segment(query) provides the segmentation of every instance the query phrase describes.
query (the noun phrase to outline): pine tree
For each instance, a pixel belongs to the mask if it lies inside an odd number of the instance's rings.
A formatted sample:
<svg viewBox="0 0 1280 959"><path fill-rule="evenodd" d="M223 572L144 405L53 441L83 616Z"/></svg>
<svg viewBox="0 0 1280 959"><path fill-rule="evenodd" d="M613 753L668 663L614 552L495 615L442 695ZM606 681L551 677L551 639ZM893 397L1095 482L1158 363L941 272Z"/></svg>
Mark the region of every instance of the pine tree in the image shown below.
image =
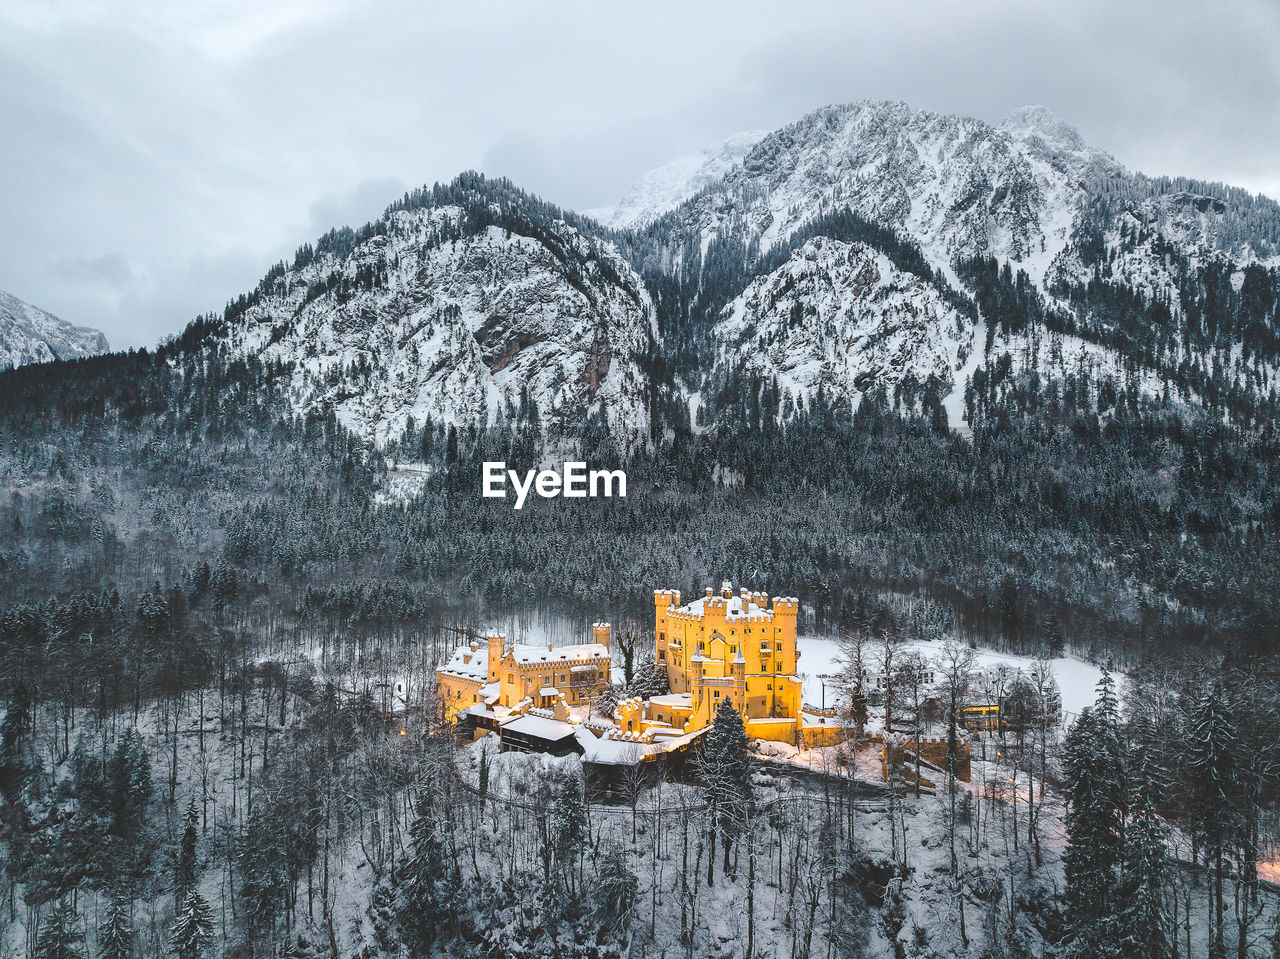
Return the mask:
<svg viewBox="0 0 1280 959"><path fill-rule="evenodd" d="M697 768L704 787L704 799L709 819L711 850L708 860L708 886L714 883L715 845L718 836L723 842L723 866L729 868L732 842L741 832L751 808L750 760L748 752L748 742L742 718L732 701L728 698L721 700L710 728L703 738L702 751Z"/></svg>
<svg viewBox="0 0 1280 959"><path fill-rule="evenodd" d="M180 849L175 868L175 878L176 900L181 901L187 891L194 885L198 871L197 853L198 835L198 811L193 797L189 802L185 815L185 826Z"/></svg>
<svg viewBox="0 0 1280 959"><path fill-rule="evenodd" d="M1145 781L1131 802L1131 816L1126 827L1123 877L1118 890L1118 927L1121 938L1119 945L1122 954L1133 959L1163 959L1171 953L1170 938L1164 919L1164 889L1169 876L1170 867L1166 843L1168 830L1156 814L1150 791L1150 783Z"/></svg>
<svg viewBox="0 0 1280 959"><path fill-rule="evenodd" d="M1227 689L1221 681L1215 681L1204 689L1191 714L1185 765L1188 783L1188 803L1193 832L1203 844L1207 858L1212 861L1214 869L1212 892L1214 909L1213 954L1224 955L1224 859L1239 837L1241 830L1239 763L1240 737L1233 713L1227 700Z"/></svg>
<svg viewBox="0 0 1280 959"><path fill-rule="evenodd" d="M132 903L130 897L122 889L117 889L112 895L108 905L107 914L98 932L98 959L132 959L134 947L134 932L132 922Z"/></svg>
<svg viewBox="0 0 1280 959"><path fill-rule="evenodd" d="M80 947L83 937L74 908L65 900L54 905L40 930L33 955L33 959L83 959L84 953Z"/></svg>
<svg viewBox="0 0 1280 959"><path fill-rule="evenodd" d="M404 866L403 889L399 912L400 924L406 942L417 955L427 955L440 936L443 925L453 912L457 885L457 868L454 856L450 853L446 831L447 820L435 806L430 793L424 790L417 803L417 815L410 828L411 854Z"/></svg>
<svg viewBox="0 0 1280 959"><path fill-rule="evenodd" d="M634 915L638 886L637 877L631 869L626 849L619 843L610 847L601 861L593 893L596 918L603 930L625 934Z"/></svg>
<svg viewBox="0 0 1280 959"><path fill-rule="evenodd" d="M184 899L176 915L170 942L170 955L175 959L200 959L214 939L213 917L208 903L198 891L192 890Z"/></svg>
<svg viewBox="0 0 1280 959"><path fill-rule="evenodd" d="M570 774L564 781L555 795L551 810L550 831L557 883L572 897L575 889L575 875L574 864L579 860L588 837L587 810L582 779L578 774Z"/></svg>
<svg viewBox="0 0 1280 959"><path fill-rule="evenodd" d="M1101 956L1114 938L1115 914L1114 894L1124 851L1125 776L1117 703L1110 673L1104 669L1094 706L1085 708L1066 736L1065 757L1068 844L1064 857L1066 880L1065 898L1068 924L1077 949L1095 948Z"/></svg>

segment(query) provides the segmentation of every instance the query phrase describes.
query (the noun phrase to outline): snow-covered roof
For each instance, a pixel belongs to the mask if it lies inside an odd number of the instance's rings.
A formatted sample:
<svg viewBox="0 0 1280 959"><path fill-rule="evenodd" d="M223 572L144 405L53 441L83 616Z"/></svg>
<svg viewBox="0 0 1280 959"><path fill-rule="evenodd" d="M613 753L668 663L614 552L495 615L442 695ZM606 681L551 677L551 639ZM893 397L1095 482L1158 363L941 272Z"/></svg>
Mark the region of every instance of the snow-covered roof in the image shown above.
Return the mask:
<svg viewBox="0 0 1280 959"><path fill-rule="evenodd" d="M575 735L574 727L563 721L545 718L541 716L525 715L501 726L503 734L509 731L519 734L532 736L545 740L555 742Z"/></svg>
<svg viewBox="0 0 1280 959"><path fill-rule="evenodd" d="M445 664L439 667L441 672L464 678L478 680L485 680L488 675L488 648L486 644L477 644L476 649L469 645L462 645L457 648Z"/></svg>
<svg viewBox="0 0 1280 959"><path fill-rule="evenodd" d="M679 693L677 694L668 694L653 696L650 700L651 704L658 705L676 707L690 707L692 704L692 698L690 693Z"/></svg>
<svg viewBox="0 0 1280 959"><path fill-rule="evenodd" d="M583 748L582 761L600 764L619 765L634 765L643 754L652 751L652 747L638 742L611 738L597 737L590 729L583 725L574 727L577 740Z"/></svg>
<svg viewBox="0 0 1280 959"><path fill-rule="evenodd" d="M697 620L705 617L709 607L723 607L725 611L725 620L731 622L772 622L775 617L775 611L767 607L768 597L761 593L740 593L725 597L722 593L701 597L674 609L674 614ZM786 597L776 597L775 601L796 602Z"/></svg>
<svg viewBox="0 0 1280 959"><path fill-rule="evenodd" d="M540 662L559 662L610 658L609 648L602 644L589 644L569 645L548 649L542 646L524 645L518 644L512 647L512 654L518 664L530 664Z"/></svg>

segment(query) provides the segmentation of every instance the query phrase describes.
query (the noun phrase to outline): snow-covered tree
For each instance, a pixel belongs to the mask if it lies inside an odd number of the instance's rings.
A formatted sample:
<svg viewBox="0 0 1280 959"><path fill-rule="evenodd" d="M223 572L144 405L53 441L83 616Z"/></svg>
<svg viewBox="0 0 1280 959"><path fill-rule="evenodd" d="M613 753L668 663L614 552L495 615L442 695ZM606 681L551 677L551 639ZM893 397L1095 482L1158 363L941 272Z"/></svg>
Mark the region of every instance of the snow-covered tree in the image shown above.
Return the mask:
<svg viewBox="0 0 1280 959"><path fill-rule="evenodd" d="M98 930L98 959L132 959L135 941L135 935L132 922L132 903L127 893L119 889L112 893L107 909L105 918Z"/></svg>
<svg viewBox="0 0 1280 959"><path fill-rule="evenodd" d="M177 911L170 939L170 954L173 959L201 959L214 939L214 924L212 912L207 902L199 892L193 889L183 899Z"/></svg>
<svg viewBox="0 0 1280 959"><path fill-rule="evenodd" d="M638 886L638 880L630 865L628 852L622 844L615 844L608 849L601 860L592 894L596 918L604 929L613 933L625 934L634 916Z"/></svg>
<svg viewBox="0 0 1280 959"><path fill-rule="evenodd" d="M1085 708L1066 736L1065 751L1068 844L1064 857L1066 880L1066 912L1071 934L1077 945L1100 948L1114 933L1115 905L1114 894L1124 851L1124 817L1127 799L1123 751L1119 731L1118 707L1110 673L1104 669L1095 706Z"/></svg>
<svg viewBox="0 0 1280 959"><path fill-rule="evenodd" d="M64 900L53 905L39 931L32 959L85 959L82 945L84 937L80 927L80 921L69 901Z"/></svg>
<svg viewBox="0 0 1280 959"><path fill-rule="evenodd" d="M1170 866L1166 843L1168 830L1156 813L1145 777L1138 777L1139 787L1130 804L1130 816L1126 828L1122 876L1117 891L1118 908L1117 925L1121 954L1132 959L1163 959L1170 954L1171 937L1165 912L1165 898Z"/></svg>
<svg viewBox="0 0 1280 959"><path fill-rule="evenodd" d="M732 843L744 828L752 800L748 743L742 718L732 701L728 698L721 700L710 728L703 738L697 771L704 788L704 800L708 814L710 849L708 860L708 885L713 885L717 837L723 841L723 866L729 868Z"/></svg>

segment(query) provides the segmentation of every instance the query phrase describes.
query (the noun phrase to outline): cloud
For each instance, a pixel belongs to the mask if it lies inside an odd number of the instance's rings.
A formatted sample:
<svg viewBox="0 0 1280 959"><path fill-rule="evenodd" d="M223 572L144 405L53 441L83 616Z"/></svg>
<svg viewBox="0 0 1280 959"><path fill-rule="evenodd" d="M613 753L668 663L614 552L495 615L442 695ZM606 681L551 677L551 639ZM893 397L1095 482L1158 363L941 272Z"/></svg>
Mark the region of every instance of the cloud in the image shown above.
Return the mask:
<svg viewBox="0 0 1280 959"><path fill-rule="evenodd" d="M379 177L362 181L352 188L341 193L326 193L310 203L306 240L318 236L336 227L362 225L377 218L393 200L403 195L409 188L405 182L395 177Z"/></svg>
<svg viewBox="0 0 1280 959"><path fill-rule="evenodd" d="M70 282L104 287L122 292L131 286L136 280L135 274L123 256L117 253L110 253L92 257L82 257L62 260L55 263L53 268Z"/></svg>

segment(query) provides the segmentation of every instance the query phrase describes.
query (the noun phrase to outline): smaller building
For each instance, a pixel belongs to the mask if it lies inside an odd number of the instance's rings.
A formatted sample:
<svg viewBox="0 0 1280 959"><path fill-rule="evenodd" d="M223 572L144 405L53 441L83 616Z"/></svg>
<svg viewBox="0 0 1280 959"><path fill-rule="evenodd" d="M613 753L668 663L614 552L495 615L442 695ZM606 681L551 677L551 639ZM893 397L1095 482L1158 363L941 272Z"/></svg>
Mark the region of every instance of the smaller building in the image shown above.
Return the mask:
<svg viewBox="0 0 1280 959"><path fill-rule="evenodd" d="M513 719L500 727L500 748L504 751L514 751L532 753L543 753L559 756L583 752L575 727L569 723L544 715L530 714Z"/></svg>
<svg viewBox="0 0 1280 959"><path fill-rule="evenodd" d="M532 708L554 710L587 705L609 686L611 680L610 623L594 623L592 643L555 647L508 643L504 634L491 632L482 642L475 641L457 648L448 661L436 670L437 691L447 719L453 722L463 711L486 712L501 718L514 714L523 714Z"/></svg>

